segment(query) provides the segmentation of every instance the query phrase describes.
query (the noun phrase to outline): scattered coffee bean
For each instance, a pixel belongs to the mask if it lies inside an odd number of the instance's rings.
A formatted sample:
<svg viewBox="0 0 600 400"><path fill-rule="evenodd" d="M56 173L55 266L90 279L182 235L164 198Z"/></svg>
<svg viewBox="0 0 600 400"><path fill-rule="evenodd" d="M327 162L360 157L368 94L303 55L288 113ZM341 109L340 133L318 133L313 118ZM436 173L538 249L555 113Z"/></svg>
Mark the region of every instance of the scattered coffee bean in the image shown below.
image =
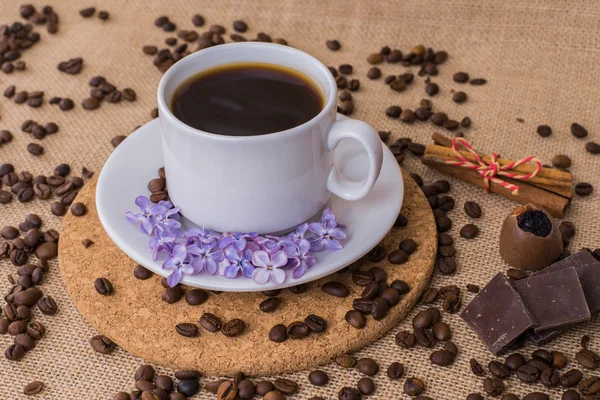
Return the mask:
<svg viewBox="0 0 600 400"><path fill-rule="evenodd" d="M474 86L478 86L485 85L487 82L487 80L482 78L477 78L475 79L471 79L469 83Z"/></svg>
<svg viewBox="0 0 600 400"><path fill-rule="evenodd" d="M326 385L329 381L329 377L328 376L324 371L320 370L316 370L309 373L308 378L310 383L316 386L322 386Z"/></svg>
<svg viewBox="0 0 600 400"><path fill-rule="evenodd" d="M375 391L375 384L372 379L371 379L367 377L362 377L357 383L357 388L360 393L364 395L370 395L374 393Z"/></svg>
<svg viewBox="0 0 600 400"><path fill-rule="evenodd" d="M470 361L470 367L473 374L480 377L486 376L486 372L485 371L481 365L476 359L472 358Z"/></svg>
<svg viewBox="0 0 600 400"><path fill-rule="evenodd" d="M459 83L464 83L468 82L469 79L469 75L467 73L463 72L458 72L454 74L453 77L454 82Z"/></svg>
<svg viewBox="0 0 600 400"><path fill-rule="evenodd" d="M479 233L479 229L476 225L472 224L467 224L461 228L460 233L461 237L465 238L466 239L472 239L476 237Z"/></svg>
<svg viewBox="0 0 600 400"><path fill-rule="evenodd" d="M148 279L153 276L153 272L138 264L134 268L134 275L137 279L144 280ZM194 291L194 289L186 294L186 301L187 299L187 294L188 294Z"/></svg>
<svg viewBox="0 0 600 400"><path fill-rule="evenodd" d="M43 314L48 315L55 315L58 309L56 302L54 301L52 297L48 296L47 297L41 298L37 303L38 308Z"/></svg>
<svg viewBox="0 0 600 400"><path fill-rule="evenodd" d="M463 103L467 100L467 96L468 97L466 93L461 91L458 91L453 94L452 100L456 103Z"/></svg>
<svg viewBox="0 0 600 400"><path fill-rule="evenodd" d="M576 137L577 138L583 138L587 136L588 132L586 128L585 128L581 125L577 123L573 123L570 128L571 130L572 135Z"/></svg>
<svg viewBox="0 0 600 400"><path fill-rule="evenodd" d="M571 165L571 159L567 156L563 154L558 154L560 155L557 155L552 158L552 162L553 166L557 168L566 169L570 167Z"/></svg>
<svg viewBox="0 0 600 400"><path fill-rule="evenodd" d="M600 365L600 355L588 349L583 349L576 353L575 357L579 364L586 368L591 369L597 369Z"/></svg>
<svg viewBox="0 0 600 400"><path fill-rule="evenodd" d="M27 151L31 154L35 156L39 156L43 154L44 152L44 147L36 143L31 143L27 145Z"/></svg>
<svg viewBox="0 0 600 400"><path fill-rule="evenodd" d="M430 360L432 364L440 366L446 366L450 365L454 362L455 356L450 352L446 350L437 350L439 351L434 351L430 356Z"/></svg>
<svg viewBox="0 0 600 400"><path fill-rule="evenodd" d="M585 147L587 152L588 152L595 155L598 154L600 154L600 144L599 144L595 142L588 142Z"/></svg>
<svg viewBox="0 0 600 400"><path fill-rule="evenodd" d="M286 341L288 338L287 332L287 328L286 326L282 324L278 324L278 325L273 326L269 332L269 339L274 342L279 343Z"/></svg>
<svg viewBox="0 0 600 400"><path fill-rule="evenodd" d="M104 354L110 354L115 350L116 346L111 340L104 336L100 335L91 338L90 343L92 348L97 352Z"/></svg>
<svg viewBox="0 0 600 400"><path fill-rule="evenodd" d="M180 381L177 385L177 391L187 397L191 397L195 395L200 389L200 385L197 379L185 379ZM224 400L226 399L221 399Z"/></svg>
<svg viewBox="0 0 600 400"><path fill-rule="evenodd" d="M408 349L414 347L416 344L416 336L412 333L408 331L400 331L395 337L395 341L398 346Z"/></svg>
<svg viewBox="0 0 600 400"><path fill-rule="evenodd" d="M575 192L580 196L586 196L590 195L593 191L593 187L590 183L580 182L582 183L577 183L575 187Z"/></svg>
<svg viewBox="0 0 600 400"><path fill-rule="evenodd" d="M85 215L87 212L87 207L82 203L78 202L73 204L72 204L70 208L72 214L77 217Z"/></svg>
<svg viewBox="0 0 600 400"><path fill-rule="evenodd" d="M504 384L502 380L498 378L491 378L489 377L484 379L483 383L483 387L486 392L487 393L492 396L497 396L501 394L504 390Z"/></svg>
<svg viewBox="0 0 600 400"><path fill-rule="evenodd" d="M102 295L107 296L112 294L113 292L113 286L111 282L107 279L105 278L97 278L94 283L94 286L97 292Z"/></svg>
<svg viewBox="0 0 600 400"><path fill-rule="evenodd" d="M197 326L195 324L189 323L180 323L175 326L176 331L182 336L187 337L194 337L198 336L199 331Z"/></svg>
<svg viewBox="0 0 600 400"><path fill-rule="evenodd" d="M409 259L409 255L403 250L397 249L393 251L388 255L388 261L393 264L403 264L407 262Z"/></svg>
<svg viewBox="0 0 600 400"><path fill-rule="evenodd" d="M588 395L592 396L600 392L600 378L593 376L580 381L579 388L580 392L584 395Z"/></svg>
<svg viewBox="0 0 600 400"><path fill-rule="evenodd" d="M33 381L28 384L24 387L23 392L26 395L34 395L39 393L43 390L44 386L44 383L40 381Z"/></svg>
<svg viewBox="0 0 600 400"><path fill-rule="evenodd" d="M421 394L425 389L425 385L423 381L421 379L412 377L406 380L403 386L403 389L404 393L410 396L417 396Z"/></svg>
<svg viewBox="0 0 600 400"><path fill-rule="evenodd" d="M298 384L290 379L278 378L273 382L275 389L285 395L289 396L293 396L298 390Z"/></svg>
<svg viewBox="0 0 600 400"><path fill-rule="evenodd" d="M348 296L349 292L348 288L344 285L338 282L330 281L322 285L321 290L326 293L337 297L343 297L341 298Z"/></svg>

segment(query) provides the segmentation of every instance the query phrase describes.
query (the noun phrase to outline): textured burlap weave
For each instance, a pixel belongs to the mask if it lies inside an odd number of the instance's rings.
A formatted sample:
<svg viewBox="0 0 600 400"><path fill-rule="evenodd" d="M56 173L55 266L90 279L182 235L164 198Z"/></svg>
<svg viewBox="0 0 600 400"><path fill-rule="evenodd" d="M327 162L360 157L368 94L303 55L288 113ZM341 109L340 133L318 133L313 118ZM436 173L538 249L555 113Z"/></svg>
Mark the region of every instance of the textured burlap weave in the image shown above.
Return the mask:
<svg viewBox="0 0 600 400"><path fill-rule="evenodd" d="M95 5L112 13L109 21L81 18L77 11L91 3L63 0L52 3L61 19L59 34L50 37L41 27L42 40L23 55L28 71L0 76L1 88L15 83L18 90L45 90L47 100L52 96L71 96L79 105L67 114L48 104L37 110L0 98L0 128L12 130L16 140L0 149L0 162L11 162L19 169L48 175L57 163L68 162L77 174L84 166L98 173L111 150L110 139L148 121L155 104L155 91L161 75L140 49L147 44L161 45L170 35L152 25L157 15L166 14L183 29L192 29L190 18L196 12L205 16L209 25L215 22L230 27L233 20L242 17L250 26L249 38L261 31L286 39L294 46L311 53L329 65L353 63L362 88L355 96L356 116L380 130L392 130L394 138L406 136L427 143L435 127L429 123L409 125L386 118L384 111L391 104L415 108L424 96L422 78L402 95L391 91L380 81L368 82L366 56L386 44L406 51L418 43L449 51L450 58L433 79L442 89L434 99L434 107L459 120L468 114L474 125L465 133L476 149L488 153L495 151L510 159L533 154L547 161L560 151L572 157L575 179L600 185L598 177L600 158L585 153L585 141L573 139L568 128L575 120L589 129L591 139L598 140L600 91L596 87L600 46L600 6L595 2L545 1L359 1L276 1L268 2L234 1L98 1ZM143 362L120 350L109 356L96 355L87 342L96 333L71 305L55 263L42 289L56 299L61 311L53 317L35 315L48 326L48 336L18 364L0 359L0 399L21 399L23 385L38 378L46 383L46 388L36 399L110 399L117 390L133 390L133 372ZM373 357L383 367L376 380L378 399L408 398L402 393L403 380L391 382L383 372L392 361L400 361L407 367L407 376L421 377L427 385L426 395L436 399L462 399L472 391L482 391L481 380L470 373L468 363L473 356L486 363L493 358L457 315L443 317L451 325L460 354L452 368L433 367L428 360L430 350L418 348L405 352L394 344L394 333L411 325L406 321L357 355ZM515 204L457 181L452 181L457 207L452 213L459 269L455 277L434 276L433 286L456 284L463 288L463 304L473 297L464 290L467 283L484 285L494 274L507 268L499 257L497 238L502 220ZM567 215L578 227L570 249L600 245L597 193L587 198L576 198ZM138 95L137 103L105 104L94 113L82 110L78 102L88 94L87 79L100 73L120 88L133 87ZM306 399L316 395L333 400L342 386L354 386L360 374L331 365L324 366L332 381L323 389L309 386L306 372L290 376L303 386L296 398ZM49 202L34 202L24 206L16 201L0 210L0 226L19 223L29 211L44 216L45 227L60 229L60 220L49 213ZM35 159L25 149L31 138L19 130L25 119L59 124L59 134L44 139L45 155ZM592 335L591 349L600 350L596 336L598 320L571 331L547 347L564 351L573 365L581 334ZM468 220L461 207L465 200L478 200L485 213L477 223L482 233L470 243L458 237L458 231ZM85 59L82 74L75 76L59 73L56 64L79 55ZM452 83L451 75L460 70L489 80L482 88ZM18 1L0 1L1 23L18 21ZM409 156L403 168L420 173L427 181L441 178ZM465 89L470 100L458 106L451 101L450 89ZM545 140L534 134L537 124L551 124L555 134ZM520 384L514 377L506 381L510 390L522 395L534 389ZM340 39L343 49L335 54L325 47L325 39ZM383 75L404 73L404 66L383 64ZM560 399L559 391L536 385L535 389ZM1 349L13 342L9 336L0 336ZM6 260L1 261L3 273L15 272ZM7 290L10 284L1 278L0 289ZM214 398L205 392L196 398Z"/></svg>

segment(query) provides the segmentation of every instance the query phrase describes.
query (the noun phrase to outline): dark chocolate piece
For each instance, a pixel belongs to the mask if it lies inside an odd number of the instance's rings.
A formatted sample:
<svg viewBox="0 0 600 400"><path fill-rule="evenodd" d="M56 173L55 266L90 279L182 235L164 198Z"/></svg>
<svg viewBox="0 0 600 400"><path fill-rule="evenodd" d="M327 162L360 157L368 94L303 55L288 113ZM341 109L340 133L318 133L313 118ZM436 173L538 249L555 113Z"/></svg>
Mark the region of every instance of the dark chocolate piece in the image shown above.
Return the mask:
<svg viewBox="0 0 600 400"><path fill-rule="evenodd" d="M490 351L496 355L500 354L506 349L520 336L536 324L535 319L531 316L519 294L503 274L499 273L481 290L462 312L461 316L471 327Z"/></svg>
<svg viewBox="0 0 600 400"><path fill-rule="evenodd" d="M587 250L582 250L577 253L555 263L535 274L538 275L571 267L575 268L579 277L585 295L589 310L592 315L600 311L600 262L593 257Z"/></svg>
<svg viewBox="0 0 600 400"><path fill-rule="evenodd" d="M556 328L558 329L549 330L537 333L533 330L528 331L526 335L529 340L539 347L548 343L560 335L568 329L562 328Z"/></svg>
<svg viewBox="0 0 600 400"><path fill-rule="evenodd" d="M559 328L565 328L590 319L590 313L584 293L575 268L570 267L547 273L533 275L525 279L519 280L514 283L516 288L532 316L537 320L536 333Z"/></svg>

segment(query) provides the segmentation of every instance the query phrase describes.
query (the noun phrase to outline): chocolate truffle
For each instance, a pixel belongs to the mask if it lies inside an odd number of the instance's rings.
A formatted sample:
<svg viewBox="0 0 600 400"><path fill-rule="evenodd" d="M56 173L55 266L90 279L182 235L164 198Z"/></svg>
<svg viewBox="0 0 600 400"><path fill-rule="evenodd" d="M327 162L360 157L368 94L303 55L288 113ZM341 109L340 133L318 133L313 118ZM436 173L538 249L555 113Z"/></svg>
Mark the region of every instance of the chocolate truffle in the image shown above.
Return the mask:
<svg viewBox="0 0 600 400"><path fill-rule="evenodd" d="M563 244L558 225L548 212L532 204L528 204L516 208L504 221L500 235L500 254L506 263L518 269L541 269L553 263L563 251Z"/></svg>

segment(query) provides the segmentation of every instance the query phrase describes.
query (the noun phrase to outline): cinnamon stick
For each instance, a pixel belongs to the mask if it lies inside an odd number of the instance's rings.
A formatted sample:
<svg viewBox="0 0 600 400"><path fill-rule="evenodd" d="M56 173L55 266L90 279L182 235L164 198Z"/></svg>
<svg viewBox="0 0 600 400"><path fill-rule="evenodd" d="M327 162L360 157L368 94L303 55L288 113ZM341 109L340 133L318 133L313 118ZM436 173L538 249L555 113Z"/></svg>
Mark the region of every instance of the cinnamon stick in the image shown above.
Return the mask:
<svg viewBox="0 0 600 400"><path fill-rule="evenodd" d="M520 190L518 195L514 195L508 190L497 185L492 184L489 190L493 193L499 194L509 199L523 204L532 203L540 206L544 208L553 216L559 218L563 218L567 207L569 203L569 199L541 188L510 179L505 180L509 182L520 185ZM476 171L437 162L430 159L422 159L423 163L440 172L462 180L466 182L484 188L484 181Z"/></svg>
<svg viewBox="0 0 600 400"><path fill-rule="evenodd" d="M551 168L544 168L535 176L537 177L569 183L568 187L570 187L573 177L571 173ZM434 142L439 143L442 147L432 148L432 154L438 154L447 158L454 158L454 152L451 148L451 140L438 133L433 135ZM514 171L525 174L533 172L536 168L532 165L525 164L511 168ZM476 162L475 157L467 151L460 151L461 154L471 162ZM502 166L512 163L513 161L500 158L496 160ZM490 157L486 155L477 153L483 160L485 162L489 164L490 161ZM531 178L529 182L534 182Z"/></svg>
<svg viewBox="0 0 600 400"><path fill-rule="evenodd" d="M573 198L575 192L568 186L563 186L549 185L545 183L538 183L530 181L520 181L515 183L522 187L527 184L546 190L569 200ZM541 173L536 177L547 177L561 181L572 182L572 174L565 171L562 171L550 168L543 168ZM432 137L435 143L441 146L450 148L452 145L452 140L439 133L434 133ZM483 158L488 156L478 153L478 155L488 162L490 158ZM502 163L510 160L499 159L498 161ZM525 174L531 171L523 171Z"/></svg>

